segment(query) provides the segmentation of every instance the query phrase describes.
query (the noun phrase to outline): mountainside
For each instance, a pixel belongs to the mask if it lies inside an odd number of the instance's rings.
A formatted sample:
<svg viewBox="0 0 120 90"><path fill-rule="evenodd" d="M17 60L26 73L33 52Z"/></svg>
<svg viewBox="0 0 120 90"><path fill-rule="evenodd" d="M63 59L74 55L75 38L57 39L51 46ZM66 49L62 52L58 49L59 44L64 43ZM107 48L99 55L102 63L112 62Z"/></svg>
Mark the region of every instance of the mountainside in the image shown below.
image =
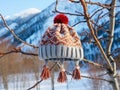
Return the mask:
<svg viewBox="0 0 120 90"><path fill-rule="evenodd" d="M36 15L40 13L40 10L33 8L29 8L31 9L28 9L24 11L22 11L19 13L14 14L11 18L10 16L5 17L5 19L7 23L10 28L15 30L20 27L20 26L24 24ZM1 41L3 37L4 38L8 37L11 33L7 31L9 30L5 30L7 29L5 28L2 21L0 19L0 26L1 24L0 29L0 39Z"/></svg>
<svg viewBox="0 0 120 90"><path fill-rule="evenodd" d="M55 7L55 3L52 3L51 5L44 10L40 12L36 10L37 13L31 13L27 14L24 11L25 15L17 14L18 17L11 20L7 20L8 24L10 28L14 29L15 33L22 39L28 42L29 43L36 45L39 45L39 42L42 35L48 27L49 25L50 27L53 23L53 19L56 14L57 13L53 13ZM99 51L94 44L86 42L83 42L87 40L89 41L91 39L87 37L87 35L84 36L81 36L82 44L84 49L85 57L92 60L93 58L94 60L102 57L99 55ZM72 13L79 13L79 11L82 11L82 7L78 4L74 4L65 0L65 1L62 0L59 2L58 9L59 10L63 12ZM6 39L7 37L11 38L11 43L15 45L16 46L20 44L22 44L12 36L11 33L6 30L2 27L0 27L0 40ZM120 24L116 23L116 26L114 36L115 34L114 43L112 48L112 52L113 51L118 48L120 48L120 34L119 27L120 29ZM67 15L69 19L69 25L71 25L71 26L80 21L84 20L84 17L80 16L77 16ZM89 33L88 26L87 28L86 23L82 23L78 25L77 25L74 27L78 33L80 33L84 31L88 31ZM89 11L89 13L91 13L97 9L99 8L96 6L93 7L88 5ZM98 35L99 37L106 36L106 32L105 34L102 29L98 32ZM103 23L109 20L109 18L104 18L98 23L101 24L105 24ZM103 27L107 30L109 26L109 23L108 23ZM118 14L116 20L117 21L119 21L120 19L120 14ZM99 0L97 1L105 2L109 3L111 1ZM102 45L105 46L106 44L106 40L104 43L102 40ZM98 13L97 15L93 17L94 19L95 21L96 19L96 17L100 14ZM117 9L117 12L120 12L120 9ZM107 10L102 11L105 12L107 12ZM0 23L1 24L2 24L1 20ZM120 3L116 3L119 4L120 4ZM92 38L91 40L93 40ZM116 54L118 54L117 52Z"/></svg>

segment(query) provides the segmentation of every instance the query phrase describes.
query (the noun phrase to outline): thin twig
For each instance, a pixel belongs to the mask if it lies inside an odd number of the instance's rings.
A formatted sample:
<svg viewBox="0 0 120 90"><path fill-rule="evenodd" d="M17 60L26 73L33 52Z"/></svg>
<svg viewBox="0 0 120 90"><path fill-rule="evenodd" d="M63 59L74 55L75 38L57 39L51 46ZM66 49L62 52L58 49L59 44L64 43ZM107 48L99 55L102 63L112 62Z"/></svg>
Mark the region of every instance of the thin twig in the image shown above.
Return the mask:
<svg viewBox="0 0 120 90"><path fill-rule="evenodd" d="M27 55L38 56L38 54L32 53L30 53L22 51L20 47L16 48L14 48L11 50L7 52L0 52L0 57L1 59L4 55L5 56L9 54L16 53L21 53L25 55Z"/></svg>
<svg viewBox="0 0 120 90"><path fill-rule="evenodd" d="M97 80L101 80L111 83L113 83L113 81L102 78L97 77L93 77L89 76L81 75L81 77L91 79Z"/></svg>
<svg viewBox="0 0 120 90"><path fill-rule="evenodd" d="M74 27L79 24L81 23L85 23L87 21L84 20L82 21L80 21L76 23L73 25L71 26Z"/></svg>
<svg viewBox="0 0 120 90"><path fill-rule="evenodd" d="M91 38L90 36L89 40L81 40L83 44L84 43L92 43L96 45L96 42L95 41L91 39ZM101 40L107 41L109 39L107 38L101 37L97 39L100 41Z"/></svg>
<svg viewBox="0 0 120 90"><path fill-rule="evenodd" d="M101 19L110 13L108 13L108 12L102 15L103 11L101 11L101 12L98 16L96 21L97 22L91 21L93 25L94 24L95 27L94 27L98 32L98 30L102 30L102 31L106 32L106 29L104 27L108 22L108 21L103 23L103 25L98 25L98 23L100 20Z"/></svg>
<svg viewBox="0 0 120 90"><path fill-rule="evenodd" d="M95 5L105 8L109 8L111 6L108 4L103 4L99 2L93 2L89 1L84 3L88 4Z"/></svg>
<svg viewBox="0 0 120 90"><path fill-rule="evenodd" d="M96 76L101 77L109 74L107 71L106 73L98 75Z"/></svg>
<svg viewBox="0 0 120 90"><path fill-rule="evenodd" d="M31 87L26 90L30 90L34 88L44 80L42 78L41 80L37 82Z"/></svg>
<svg viewBox="0 0 120 90"><path fill-rule="evenodd" d="M81 75L81 77L90 79L101 80L106 81L110 83L112 82L112 81L105 79L97 77L93 77L89 76ZM68 71L64 71L68 74L66 75L72 75L72 73ZM60 64L58 62L57 64L60 69ZM98 64L97 65L98 67Z"/></svg>
<svg viewBox="0 0 120 90"><path fill-rule="evenodd" d="M70 2L75 3L81 3L79 1L69 0Z"/></svg>
<svg viewBox="0 0 120 90"><path fill-rule="evenodd" d="M100 14L99 12L99 15L97 17L96 24L98 24L100 20L100 16L101 16L103 12L102 10ZM94 27L97 31L96 26L96 25L94 25Z"/></svg>
<svg viewBox="0 0 120 90"><path fill-rule="evenodd" d="M91 33L86 30L78 34L81 36L85 36L89 38L91 38Z"/></svg>
<svg viewBox="0 0 120 90"><path fill-rule="evenodd" d="M77 13L83 16L85 15L81 12L77 11L74 11Z"/></svg>
<svg viewBox="0 0 120 90"><path fill-rule="evenodd" d="M111 55L113 55L117 53L120 53L120 48L115 49L112 53L111 51Z"/></svg>
<svg viewBox="0 0 120 90"><path fill-rule="evenodd" d="M109 14L109 12L106 12L106 13L99 17L99 19L100 19Z"/></svg>
<svg viewBox="0 0 120 90"><path fill-rule="evenodd" d="M81 75L81 77L91 79L97 80L101 80L111 83L113 82L111 80L103 79L105 78L93 77L89 76ZM65 71L68 75L72 75L73 74L67 71Z"/></svg>
<svg viewBox="0 0 120 90"><path fill-rule="evenodd" d="M120 11L116 13L115 17L117 17L120 13Z"/></svg>
<svg viewBox="0 0 120 90"><path fill-rule="evenodd" d="M98 24L93 21L91 19L90 22L96 26L97 28L98 26L97 30L101 30L102 28L102 31L107 32L105 28L103 27L109 22L107 21L105 22L101 25L96 25Z"/></svg>
<svg viewBox="0 0 120 90"><path fill-rule="evenodd" d="M94 42L96 41L92 40L92 36L91 33L85 30L86 31L84 31L78 34L81 36L85 36L89 39L85 40L87 39L84 40L80 40L84 43L85 42L92 43L96 43ZM98 40L108 40L108 38L104 37L100 37L100 39L98 36Z"/></svg>
<svg viewBox="0 0 120 90"><path fill-rule="evenodd" d="M38 48L38 46L33 45L26 42L20 38L16 35L13 29L10 29L8 25L7 24L7 23L1 13L0 15L5 27L10 31L15 38L26 45L30 46L34 48Z"/></svg>
<svg viewBox="0 0 120 90"><path fill-rule="evenodd" d="M87 1L84 3L92 5L96 5L104 8L109 8L111 6L108 4L103 4L99 2L94 2L88 1L87 3ZM80 1L68 0L71 1L73 3L80 3Z"/></svg>
<svg viewBox="0 0 120 90"><path fill-rule="evenodd" d="M83 59L83 61L93 65L101 68L106 68L104 66L98 63L85 59Z"/></svg>
<svg viewBox="0 0 120 90"><path fill-rule="evenodd" d="M81 16L85 16L82 14L78 14L74 13L64 12L57 10L58 6L58 0L56 0L55 11L52 12L54 12L66 14L70 15Z"/></svg>
<svg viewBox="0 0 120 90"><path fill-rule="evenodd" d="M93 13L90 17L91 18L100 11L104 9L103 6L102 8L98 9L94 12Z"/></svg>
<svg viewBox="0 0 120 90"><path fill-rule="evenodd" d="M30 90L34 88L44 80L42 79L37 82L31 87L26 90ZM57 63L56 61L50 69L50 72L57 64Z"/></svg>

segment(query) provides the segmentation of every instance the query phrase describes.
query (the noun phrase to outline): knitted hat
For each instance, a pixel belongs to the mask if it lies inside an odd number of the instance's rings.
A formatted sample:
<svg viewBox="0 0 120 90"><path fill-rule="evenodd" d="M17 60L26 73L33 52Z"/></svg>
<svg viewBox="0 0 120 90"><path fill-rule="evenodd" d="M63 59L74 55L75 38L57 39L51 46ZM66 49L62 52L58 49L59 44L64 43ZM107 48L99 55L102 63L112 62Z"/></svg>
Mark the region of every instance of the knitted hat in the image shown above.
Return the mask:
<svg viewBox="0 0 120 90"><path fill-rule="evenodd" d="M46 79L50 77L50 73L49 68L45 65L47 65L47 61L59 61L62 63L60 64L61 70L58 78L58 82L63 82L67 80L63 63L64 60L74 60L76 64L76 66L74 70L73 71L72 77L75 79L80 79L79 62L83 57L83 50L80 39L76 32L72 27L68 25L68 20L67 16L66 16L63 14L58 14L54 19L54 24L52 26L48 27L47 31L44 34L41 40L39 48L39 55L40 59L45 60L46 63L45 64L43 68L43 70L41 76L42 79Z"/></svg>

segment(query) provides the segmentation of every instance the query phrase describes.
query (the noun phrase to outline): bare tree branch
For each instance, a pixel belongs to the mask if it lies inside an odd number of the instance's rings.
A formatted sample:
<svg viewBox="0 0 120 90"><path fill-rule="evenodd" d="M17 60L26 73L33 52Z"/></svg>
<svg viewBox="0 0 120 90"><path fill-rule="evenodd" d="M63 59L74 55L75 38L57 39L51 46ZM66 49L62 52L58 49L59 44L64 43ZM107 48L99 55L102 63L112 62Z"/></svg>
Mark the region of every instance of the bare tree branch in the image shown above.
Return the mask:
<svg viewBox="0 0 120 90"><path fill-rule="evenodd" d="M103 23L102 25L99 25L92 20L89 21L97 27L97 31L98 30L102 29L102 31L106 32L106 28L105 30L104 26L105 25L109 22L108 21Z"/></svg>
<svg viewBox="0 0 120 90"><path fill-rule="evenodd" d="M79 1L69 0L70 2L75 3L81 3Z"/></svg>
<svg viewBox="0 0 120 90"><path fill-rule="evenodd" d="M113 81L102 78L97 77L93 77L89 76L81 75L81 77L91 79L97 80L101 80L111 83L113 83ZM70 72L66 71L66 72L68 75L72 75Z"/></svg>
<svg viewBox="0 0 120 90"><path fill-rule="evenodd" d="M90 0L85 2L86 4L95 5L105 8L109 8L111 6L108 4L103 4L99 2L91 2ZM68 0L74 3L80 3L80 1Z"/></svg>
<svg viewBox="0 0 120 90"><path fill-rule="evenodd" d="M101 14L100 12L98 16L96 21L95 23L92 19L91 23L94 24L94 30L95 28L98 32L98 30L103 30L101 31L107 32L105 28L103 27L109 22L107 21L100 25L98 25L98 22L104 17L109 14L109 12L105 13L102 15L103 11L101 11Z"/></svg>
<svg viewBox="0 0 120 90"><path fill-rule="evenodd" d="M54 12L67 14L71 15L80 16L85 16L82 14L77 14L66 12L62 12L58 10L57 11L58 5L58 0L56 0L56 2L55 11L52 12Z"/></svg>
<svg viewBox="0 0 120 90"><path fill-rule="evenodd" d="M30 90L34 88L44 80L42 79L37 82L31 87L26 90Z"/></svg>
<svg viewBox="0 0 120 90"><path fill-rule="evenodd" d="M109 74L109 72L106 72L106 73L98 75L96 76L101 77Z"/></svg>
<svg viewBox="0 0 120 90"><path fill-rule="evenodd" d="M96 5L104 8L109 8L111 6L108 4L102 4L99 2L94 2L88 1L90 2L86 2L86 4Z"/></svg>
<svg viewBox="0 0 120 90"><path fill-rule="evenodd" d="M113 83L113 81L102 78L96 77L87 76L81 75L81 77L91 79L97 80L101 80L111 83Z"/></svg>
<svg viewBox="0 0 120 90"><path fill-rule="evenodd" d="M94 12L93 13L90 17L91 18L100 11L104 9L105 8L101 8L99 9L98 9Z"/></svg>
<svg viewBox="0 0 120 90"><path fill-rule="evenodd" d="M106 12L106 13L99 17L99 19L100 19L109 14L109 12Z"/></svg>
<svg viewBox="0 0 120 90"><path fill-rule="evenodd" d="M119 89L119 85L116 75L117 75L116 68L116 63L114 59L111 55L111 50L113 42L114 33L115 25L115 12L116 6L115 8L116 4L116 0L112 0L110 6L112 8L109 9L110 11L109 15L110 19L110 23L109 30L110 34L109 32L109 38L110 36L108 43L107 42L106 52L108 57L112 64L113 68L112 76L115 77L113 79L115 84L113 86L115 90L119 90L120 88Z"/></svg>
<svg viewBox="0 0 120 90"><path fill-rule="evenodd" d="M85 30L86 31L84 31L78 34L81 36L87 36L89 39L91 36L90 32L89 32Z"/></svg>
<svg viewBox="0 0 120 90"><path fill-rule="evenodd" d="M98 80L103 80L108 82L111 83L112 81L106 79L95 77L88 76L82 75L81 76L81 77L86 78ZM69 75L72 75L72 73L68 71L64 71ZM60 64L58 62L57 64L60 69Z"/></svg>
<svg viewBox="0 0 120 90"><path fill-rule="evenodd" d="M30 90L34 88L44 80L42 79L37 82L31 87L26 90ZM57 64L57 63L56 61L50 69L50 72Z"/></svg>
<svg viewBox="0 0 120 90"><path fill-rule="evenodd" d="M90 0L85 2L87 4L99 6L105 8L109 9L111 7L110 4L103 4L99 2L91 2ZM80 3L80 1L69 0L70 2L75 3ZM116 8L120 7L119 5L117 6L113 6L112 8L116 7Z"/></svg>
<svg viewBox="0 0 120 90"><path fill-rule="evenodd" d="M106 68L104 66L98 63L96 63L92 61L85 59L83 59L83 61L93 65L97 67L104 68Z"/></svg>
<svg viewBox="0 0 120 90"><path fill-rule="evenodd" d="M8 25L7 24L7 23L2 15L3 14L0 14L1 18L3 21L4 25L12 34L15 38L26 45L30 46L34 48L38 48L39 47L28 43L24 41L16 35L13 29L10 29Z"/></svg>
<svg viewBox="0 0 120 90"><path fill-rule="evenodd" d="M84 0L80 0L80 1L82 5L84 10L84 14L86 18L87 24L89 28L94 39L102 54L108 64L111 71L113 71L113 68L110 62L103 49L99 41L95 35L94 30L92 26L90 21L90 17L88 13L87 6Z"/></svg>
<svg viewBox="0 0 120 90"><path fill-rule="evenodd" d="M111 51L111 55L113 55L117 53L120 53L120 48L118 48L112 52Z"/></svg>
<svg viewBox="0 0 120 90"><path fill-rule="evenodd" d="M73 25L71 26L74 27L79 24L81 23L85 23L87 21L84 20L82 21L80 21L76 23Z"/></svg>
<svg viewBox="0 0 120 90"><path fill-rule="evenodd" d="M120 11L116 13L115 17L117 17L120 13Z"/></svg>
<svg viewBox="0 0 120 90"><path fill-rule="evenodd" d="M7 52L0 52L0 58L1 58L9 54L14 53L21 53L25 55L27 55L38 56L38 54L25 52L21 50L21 47L17 47L19 48L14 48L11 50Z"/></svg>
<svg viewBox="0 0 120 90"><path fill-rule="evenodd" d="M102 16L103 11L101 11L97 17L96 23L98 23L100 19L101 14Z"/></svg>
<svg viewBox="0 0 120 90"><path fill-rule="evenodd" d="M115 7L114 9L110 9L110 24L109 29L110 33L109 34L111 35L108 35L112 38L109 38L109 41L106 47L107 47L107 54L109 55L111 53L111 49L113 41L114 34L115 22ZM114 6L115 4L115 0L113 0L112 4L110 5Z"/></svg>

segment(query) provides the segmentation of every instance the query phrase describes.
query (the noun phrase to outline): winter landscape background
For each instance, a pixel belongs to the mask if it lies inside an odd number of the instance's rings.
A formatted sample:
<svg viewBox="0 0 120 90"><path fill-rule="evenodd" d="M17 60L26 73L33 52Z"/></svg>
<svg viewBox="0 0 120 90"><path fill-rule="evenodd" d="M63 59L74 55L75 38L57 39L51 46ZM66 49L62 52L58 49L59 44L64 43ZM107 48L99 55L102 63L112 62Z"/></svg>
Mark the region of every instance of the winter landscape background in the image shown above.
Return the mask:
<svg viewBox="0 0 120 90"><path fill-rule="evenodd" d="M11 54L6 56L8 57L4 57L0 58L0 90L26 90L36 82L40 80L40 74L42 67L45 63L42 61L40 61L38 57L28 56L17 53L18 54L15 53ZM53 24L53 20L55 16L56 14L58 14L53 12L55 8L55 2L49 6L45 9L41 11L41 10L35 8L31 8L22 12L16 14L10 17L4 17L7 22L8 26L12 29L14 29L14 31L20 38L29 43L35 45L39 46L39 42L43 34L47 28ZM43 82L35 88L32 90L53 90L52 87L53 83L56 90L108 90L113 90L111 86L106 82L103 83L100 79L99 81L88 79L82 78L81 80L77 81L72 80L70 76L68 74L68 82L66 83L60 84L62 83L57 83L57 79L58 69L56 66L56 70L54 72L54 84L53 82L51 78L48 80ZM19 41L13 37L13 36L4 26L2 20L0 20L0 49L1 51L5 51L10 50L10 49L16 47L24 45ZM101 63L103 58L100 54L99 49L95 46L96 45L88 42L93 41L93 39L88 37L87 33L86 35L82 36L80 36L84 50L85 57L89 60L94 61ZM120 62L120 56L119 58L120 52L120 23L116 23L115 26L114 38L114 42L112 47L112 51L118 51L115 53L113 53L114 59L115 57L118 61L119 60L117 64L119 64ZM82 11L82 7L78 4L71 3L66 0L60 0L58 7L58 11L59 10L64 12L75 13L78 11ZM96 77L102 73L100 69L93 68L93 66L91 66L81 61L80 63L81 67L81 74L84 75ZM89 30L86 24L87 23L82 23L75 26L74 27L76 31L77 31L79 35L83 32L85 31L89 32ZM71 26L83 19L85 18L83 17L69 15L67 15L69 19L69 25ZM24 46L22 49L27 52L33 52L37 53L38 51L28 46ZM73 62L69 62L67 63L66 64L66 68L70 71L72 71L74 64ZM91 13L96 10L99 6L88 6L89 8L89 13ZM107 33L104 33L102 29L98 32L98 34L99 38L104 36L105 38L106 34ZM102 19L99 23L100 24L105 24L103 23L109 20L109 18L107 17ZM106 3L110 3L111 0L99 0L99 2ZM119 13L116 17L116 22L120 20L120 15ZM104 29L106 29L109 27L109 23L108 23L104 25ZM105 41L101 41L103 48L106 43ZM115 10L120 13L120 7ZM97 15L93 17L96 21L96 17L100 14L98 13ZM117 1L117 5L120 5L120 1ZM103 78L108 78L107 76L103 76ZM107 13L107 10L102 11ZM98 70L97 73L93 73L97 70ZM52 62L51 62L49 66L51 66ZM104 87L99 87L99 86L103 86ZM91 0L94 1L95 3L95 0Z"/></svg>

